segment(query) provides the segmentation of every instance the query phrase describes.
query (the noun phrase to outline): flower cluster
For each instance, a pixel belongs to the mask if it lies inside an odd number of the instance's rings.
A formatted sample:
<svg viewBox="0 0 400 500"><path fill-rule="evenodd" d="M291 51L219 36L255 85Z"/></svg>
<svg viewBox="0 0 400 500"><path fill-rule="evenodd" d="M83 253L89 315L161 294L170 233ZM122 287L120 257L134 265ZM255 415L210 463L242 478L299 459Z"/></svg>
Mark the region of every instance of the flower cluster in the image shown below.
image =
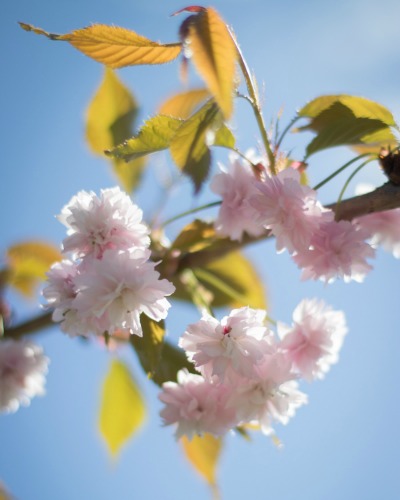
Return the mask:
<svg viewBox="0 0 400 500"><path fill-rule="evenodd" d="M293 256L294 260L302 270L302 279L320 279L329 283L337 278L342 278L346 281L355 280L360 282L372 267L366 260L374 256L374 249L365 241L371 234L359 224L353 224L347 221L335 221L333 211L323 207L318 200L316 191L301 183L299 171L289 166L271 176L266 168L260 175L255 175L251 167L237 159L232 159L229 170L221 166L221 172L214 177L211 187L214 192L222 196L222 202L215 226L217 233L239 241L245 232L252 236L258 236L267 230L276 237L276 246L278 253L286 250Z"/></svg>
<svg viewBox="0 0 400 500"><path fill-rule="evenodd" d="M246 307L234 310L220 321L205 313L198 323L190 324L178 343L199 373L194 374L182 369L178 374L177 382L165 382L159 398L165 405L161 412L165 425L177 424L176 437L186 435L190 438L195 434L209 433L219 436L236 427L251 424L259 426L265 434L273 433L272 425L274 421L286 424L298 408L307 402L307 396L298 389L298 379L302 377L309 381L322 377L337 360L339 351L347 330L342 312L333 310L322 302L314 300L303 300L295 310L293 316L294 324L290 327L282 324L278 326L278 336L265 325L267 312Z"/></svg>
<svg viewBox="0 0 400 500"><path fill-rule="evenodd" d="M63 252L71 252L72 258L53 265L48 274L48 284L43 293L49 306L54 309L53 320L61 323L62 330L71 336L86 335L92 332L101 335L105 333L111 334L121 330L142 336L140 317L142 312L156 321L166 318L170 305L165 297L172 294L176 288L166 279L159 279L159 274L155 269L156 264L151 261L149 230L142 221L142 212L120 188L102 190L98 198L95 193L79 192L63 209L58 218L68 229L68 235L63 242Z"/></svg>
<svg viewBox="0 0 400 500"><path fill-rule="evenodd" d="M20 405L29 405L31 397L44 394L45 376L47 370L49 359L43 355L42 349L38 346L27 341L16 341L7 339L0 342L0 412L10 413L16 411Z"/></svg>

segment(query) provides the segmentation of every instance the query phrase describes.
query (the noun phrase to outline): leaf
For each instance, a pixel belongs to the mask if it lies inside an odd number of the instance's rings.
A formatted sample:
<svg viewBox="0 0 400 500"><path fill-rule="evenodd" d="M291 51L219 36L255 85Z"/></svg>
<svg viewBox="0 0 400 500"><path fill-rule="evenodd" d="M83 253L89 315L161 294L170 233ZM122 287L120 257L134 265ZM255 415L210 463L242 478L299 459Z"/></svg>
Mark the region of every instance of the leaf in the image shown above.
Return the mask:
<svg viewBox="0 0 400 500"><path fill-rule="evenodd" d="M159 114L167 115L182 119L187 119L203 101L211 96L207 89L201 88L199 89L194 89L184 92L175 94L164 102L159 109Z"/></svg>
<svg viewBox="0 0 400 500"><path fill-rule="evenodd" d="M47 37L52 40L56 40L67 41L77 49L93 59L112 68L119 68L132 65L151 64L161 64L169 62L175 59L179 54L181 50L181 43L163 44L149 40L133 31L120 27L97 24L62 35L52 34L28 24L24 23L19 23L24 30L33 32Z"/></svg>
<svg viewBox="0 0 400 500"><path fill-rule="evenodd" d="M193 252L201 250L208 246L218 238L215 231L213 223L209 223L196 219L183 228L181 232L172 244L171 247L171 251L178 250L183 253L186 252Z"/></svg>
<svg viewBox="0 0 400 500"><path fill-rule="evenodd" d="M138 112L138 106L131 92L120 80L114 71L106 67L103 80L87 110L86 131L86 136L89 146L94 153L104 157L104 149L110 149L121 143L132 135L133 124ZM127 164L119 159L112 159L113 168L121 184L126 191L130 192L138 185L145 163L144 159L138 159Z"/></svg>
<svg viewBox="0 0 400 500"><path fill-rule="evenodd" d="M165 333L165 326L164 321L156 322L148 317L144 314L142 314L140 319L143 332L143 338L136 335L130 335L130 341L139 357L141 364L149 378L153 377L161 358L161 354L163 347L163 341Z"/></svg>
<svg viewBox="0 0 400 500"><path fill-rule="evenodd" d="M375 153L379 154L382 148L389 149L394 149L398 146L398 142L396 139L390 128L385 128L371 134L365 136L361 138L360 143L352 148L360 154L367 153Z"/></svg>
<svg viewBox="0 0 400 500"><path fill-rule="evenodd" d="M10 247L7 251L8 268L7 279L8 283L25 296L30 297L34 294L35 288L39 282L46 280L46 273L54 262L62 260L62 256L57 248L51 244L40 241L28 241Z"/></svg>
<svg viewBox="0 0 400 500"><path fill-rule="evenodd" d="M158 115L146 121L137 135L129 139L123 143L112 149L105 151L107 155L128 161L168 148L172 139L176 132L183 122L182 120L168 116Z"/></svg>
<svg viewBox="0 0 400 500"><path fill-rule="evenodd" d="M116 456L122 446L143 424L145 419L146 413L145 405L141 394L129 370L125 364L117 360L113 360L109 371L103 384L99 421L99 425L100 431L112 455Z"/></svg>
<svg viewBox="0 0 400 500"><path fill-rule="evenodd" d="M204 434L202 437L195 435L190 442L187 437L183 436L181 440L184 451L187 458L194 468L207 482L210 486L215 487L216 485L216 470L222 449L223 442L221 438L217 438L210 434Z"/></svg>
<svg viewBox="0 0 400 500"><path fill-rule="evenodd" d="M214 101L210 100L198 111L182 123L173 138L170 145L170 152L173 159L176 164L184 173L190 177L194 185L197 194L208 175L211 161L211 155L209 147L210 139L216 131L222 126L221 115Z"/></svg>
<svg viewBox="0 0 400 500"><path fill-rule="evenodd" d="M312 130L317 132L317 135L306 148L307 156L324 149L341 145L349 145L356 146L375 142L376 134L381 134L392 139L393 135L389 127L395 125L394 117L386 108L377 103L361 97L345 95L321 96L308 104L298 112L299 116L311 118L310 123L297 130Z"/></svg>
<svg viewBox="0 0 400 500"><path fill-rule="evenodd" d="M237 53L236 48L226 24L215 10L211 8L207 8L192 16L188 28L188 32L186 36L185 41L191 53L192 60L197 70L209 88L220 108L225 119L229 119L233 110L233 98Z"/></svg>

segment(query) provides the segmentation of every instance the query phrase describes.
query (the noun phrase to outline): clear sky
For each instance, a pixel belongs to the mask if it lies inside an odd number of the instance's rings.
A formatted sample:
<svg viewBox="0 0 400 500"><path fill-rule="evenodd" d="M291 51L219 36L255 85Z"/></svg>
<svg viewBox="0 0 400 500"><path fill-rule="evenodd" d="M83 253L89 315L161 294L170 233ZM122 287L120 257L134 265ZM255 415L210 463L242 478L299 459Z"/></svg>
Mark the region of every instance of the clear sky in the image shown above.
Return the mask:
<svg viewBox="0 0 400 500"><path fill-rule="evenodd" d="M292 311L303 297L319 297L346 313L349 329L339 361L323 381L301 387L309 396L309 404L299 410L288 426L275 428L285 447L279 450L267 438L257 434L251 444L236 436L228 436L219 469L219 480L223 499L315 500L400 499L399 473L400 409L397 387L400 348L399 307L400 261L378 249L373 271L363 284L300 283L299 271L285 254L277 256L270 241L247 249L267 286L271 317L290 323ZM119 25L164 42L175 41L180 19L167 16L185 5L178 1L78 0L21 0L3 5L1 17L2 75L0 81L2 176L0 199L1 252L12 244L33 237L61 243L65 229L53 218L78 190L98 190L117 184L105 161L90 154L84 139L84 112L101 78L103 68L66 44L52 42L21 30L16 21L24 21L61 34L94 22ZM51 359L46 397L34 399L30 407L0 418L0 477L18 500L78 500L82 499L199 500L210 498L208 488L189 467L173 437L173 429L161 428L157 390L142 374L133 353L123 350L119 355L128 362L145 395L150 417L142 432L126 445L116 463L112 463L97 430L100 387L112 357L99 346L67 338L55 327L35 336ZM388 107L400 119L399 79L400 3L396 0L280 0L218 0L212 4L234 28L247 60L261 84L266 121L283 107L286 124L297 109L316 96L331 93L348 93L368 97ZM118 74L134 92L142 108L140 121L151 115L164 98L179 88L178 65L174 63L164 67L126 68ZM161 189L156 186L169 162L167 154L152 158L142 188L135 200L151 218ZM341 148L312 156L309 174L314 184L352 157L349 150ZM241 149L257 146L258 137L250 109L241 103L233 120ZM196 310L175 304L168 318L168 336L177 339L187 323L198 320ZM192 206L189 186L184 182L165 209L168 216ZM11 295L16 321L39 312L37 302L28 304ZM357 178L378 185L385 181L376 164L370 164ZM305 137L289 136L284 146L296 157L302 158ZM342 177L321 191L322 201L333 202L347 177ZM198 202L214 199L207 189Z"/></svg>

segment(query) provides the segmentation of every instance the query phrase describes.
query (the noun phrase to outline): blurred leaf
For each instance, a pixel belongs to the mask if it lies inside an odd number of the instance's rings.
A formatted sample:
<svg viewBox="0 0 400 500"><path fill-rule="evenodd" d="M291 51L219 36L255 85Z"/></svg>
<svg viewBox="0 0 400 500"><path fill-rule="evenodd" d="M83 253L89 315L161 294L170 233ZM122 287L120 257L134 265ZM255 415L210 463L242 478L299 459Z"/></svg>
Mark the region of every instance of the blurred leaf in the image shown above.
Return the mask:
<svg viewBox="0 0 400 500"><path fill-rule="evenodd" d="M193 252L201 250L205 248L218 238L215 232L213 223L208 223L197 219L184 227L171 246L171 250L180 250L182 253L187 252Z"/></svg>
<svg viewBox="0 0 400 500"><path fill-rule="evenodd" d="M209 98L210 94L207 89L202 88L200 89L195 89L173 95L162 104L159 109L159 114L167 115L186 120L205 99Z"/></svg>
<svg viewBox="0 0 400 500"><path fill-rule="evenodd" d="M225 119L229 119L233 110L233 96L235 76L235 69L237 57L237 51L226 24L215 10L211 8L207 8L192 16L188 28L188 32L186 38L193 62L197 70L209 88L220 108Z"/></svg>
<svg viewBox="0 0 400 500"><path fill-rule="evenodd" d="M133 124L138 112L138 106L131 92L120 80L114 71L109 68L105 68L104 78L91 102L87 111L86 136L89 146L94 153L104 157L104 150L113 148L128 138L132 136ZM146 161L142 158L128 163L117 159L112 159L113 168L122 186L126 191L130 192L138 185Z"/></svg>
<svg viewBox="0 0 400 500"><path fill-rule="evenodd" d="M165 326L164 321L156 322L142 313L140 319L143 332L143 338L136 335L130 335L130 341L139 356L141 364L149 378L153 377L161 358L161 354L163 347L163 341L165 333Z"/></svg>
<svg viewBox="0 0 400 500"><path fill-rule="evenodd" d="M181 440L185 454L187 458L194 468L207 482L211 487L216 487L216 470L222 449L223 442L221 438L217 438L210 434L205 434L202 436L195 436L189 441L187 437L183 436Z"/></svg>
<svg viewBox="0 0 400 500"><path fill-rule="evenodd" d="M122 445L143 425L146 413L145 404L139 389L134 381L130 372L125 364L117 360L113 360L109 371L104 382L102 393L102 397L99 420L100 431L112 455L115 456L119 451Z"/></svg>
<svg viewBox="0 0 400 500"><path fill-rule="evenodd" d="M361 138L360 144L352 147L354 150L360 154L369 153L367 152L379 154L382 148L389 149L394 149L398 146L398 142L395 137L390 128L385 128L371 134L365 136Z"/></svg>
<svg viewBox="0 0 400 500"><path fill-rule="evenodd" d="M128 161L168 148L172 139L176 132L183 122L182 120L168 116L160 115L156 115L145 122L143 126L139 131L137 135L127 140L113 149L106 151L107 155Z"/></svg>
<svg viewBox="0 0 400 500"><path fill-rule="evenodd" d="M120 27L97 24L62 35L52 34L28 24L24 23L19 23L22 28L27 31L31 31L37 34L43 35L53 40L67 41L77 49L93 59L112 68L119 68L132 65L150 64L160 64L169 62L175 59L179 54L181 50L181 43L163 44L152 41L132 31Z"/></svg>
<svg viewBox="0 0 400 500"><path fill-rule="evenodd" d="M222 125L222 127L218 129L215 135L213 143L214 146L219 146L231 149L235 147L235 141L236 143L235 137L232 132L226 125Z"/></svg>
<svg viewBox="0 0 400 500"><path fill-rule="evenodd" d="M217 106L213 100L210 100L194 114L189 119L185 120L176 132L171 142L170 147L171 156L178 167L187 175L191 178L195 188L195 192L199 191L204 181L208 175L211 159L209 144L213 142L213 135L222 125L222 118ZM209 140L212 136L212 141Z"/></svg>
<svg viewBox="0 0 400 500"><path fill-rule="evenodd" d="M377 103L361 97L345 95L332 95L330 96L322 96L312 101L299 111L299 116L311 118L309 124L297 130L311 130L318 132L316 136L307 147L306 152L308 156L324 149L341 145L357 145L375 142L375 134L382 133L391 139L392 135L389 127L395 125L394 117L389 110Z"/></svg>
<svg viewBox="0 0 400 500"><path fill-rule="evenodd" d="M62 260L62 255L56 247L50 244L40 241L30 241L14 245L7 250L8 270L7 276L8 284L12 286L25 296L30 297L34 294L35 288L39 282L46 279L46 273L54 262Z"/></svg>

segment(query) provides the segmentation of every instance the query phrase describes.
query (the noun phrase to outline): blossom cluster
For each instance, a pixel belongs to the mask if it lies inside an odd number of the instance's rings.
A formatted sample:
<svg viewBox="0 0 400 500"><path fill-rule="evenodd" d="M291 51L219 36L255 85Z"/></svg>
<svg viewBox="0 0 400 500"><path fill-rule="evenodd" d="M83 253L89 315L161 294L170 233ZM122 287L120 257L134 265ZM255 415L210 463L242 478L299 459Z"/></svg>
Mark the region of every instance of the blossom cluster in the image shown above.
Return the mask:
<svg viewBox="0 0 400 500"><path fill-rule="evenodd" d="M179 342L199 374L189 373L186 369L178 372L177 382L165 382L159 398L166 406L160 411L165 425L177 424L176 437L207 433L219 436L237 427L249 424L259 426L264 434L273 434L273 421L286 424L298 408L307 402L307 396L299 390L298 379L303 378L309 381L322 377L336 361L347 329L343 313L332 309L321 301L314 299L302 301L294 311L292 327L279 323L276 334L266 326L266 312L246 307L234 310L220 321L205 313L197 323L189 325Z"/></svg>
<svg viewBox="0 0 400 500"><path fill-rule="evenodd" d="M33 343L24 340L18 341L10 339L0 341L0 413L11 413L16 411L20 405L29 405L31 397L44 394L45 376L47 370L49 359L45 357L41 348Z"/></svg>
<svg viewBox="0 0 400 500"><path fill-rule="evenodd" d="M217 233L235 240L241 240L245 232L251 236L258 237L267 230L275 237L277 252L288 251L302 272L302 279L320 279L329 283L340 277L347 281L353 280L361 282L372 267L367 260L374 257L374 246L379 243L400 257L400 209L362 217L355 222L343 221L336 221L332 210L323 207L318 200L316 191L301 183L300 172L291 166L278 170L277 175L271 175L266 167L254 173L252 166L233 157L228 169L220 165L221 170L211 181L211 190L222 197L222 202L215 226Z"/></svg>
<svg viewBox="0 0 400 500"><path fill-rule="evenodd" d="M48 304L53 310L53 320L61 323L61 329L70 336L94 334L102 335L123 331L142 336L140 316L143 313L156 321L166 318L170 305L165 297L172 294L175 288L167 279L160 279L159 273L155 270L156 263L151 261L149 230L142 220L142 211L131 201L130 197L117 188L102 190L99 197L94 193L81 191L64 207L58 218L68 229L67 237L63 240L63 253L71 253L71 258L53 265L48 274L48 283L43 292Z"/></svg>

